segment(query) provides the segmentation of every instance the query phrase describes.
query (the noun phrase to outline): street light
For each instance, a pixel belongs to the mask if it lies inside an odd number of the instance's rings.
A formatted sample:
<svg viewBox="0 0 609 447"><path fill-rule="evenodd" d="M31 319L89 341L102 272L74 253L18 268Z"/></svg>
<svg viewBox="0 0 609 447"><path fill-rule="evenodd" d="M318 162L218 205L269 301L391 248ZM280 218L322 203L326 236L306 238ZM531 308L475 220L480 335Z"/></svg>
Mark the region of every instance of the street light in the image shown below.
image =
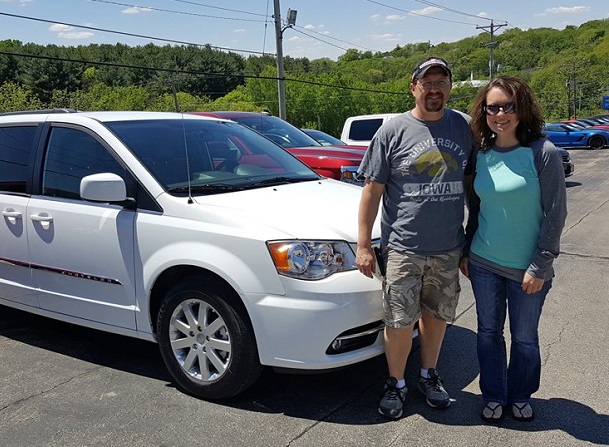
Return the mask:
<svg viewBox="0 0 609 447"><path fill-rule="evenodd" d="M278 86L279 104L279 118L286 120L285 92L284 79L283 54L282 42L283 40L283 33L285 29L293 27L296 23L297 11L288 9L287 20L287 25L282 27L281 20L279 0L274 0L274 12L276 41L277 63Z"/></svg>

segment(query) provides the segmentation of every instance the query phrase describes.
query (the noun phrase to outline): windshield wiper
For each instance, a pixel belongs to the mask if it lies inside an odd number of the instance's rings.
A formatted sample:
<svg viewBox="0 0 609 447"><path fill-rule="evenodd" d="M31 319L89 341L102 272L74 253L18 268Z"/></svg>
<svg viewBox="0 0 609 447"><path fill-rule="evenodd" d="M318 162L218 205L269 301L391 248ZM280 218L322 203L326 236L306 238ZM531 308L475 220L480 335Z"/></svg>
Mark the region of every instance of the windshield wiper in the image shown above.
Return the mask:
<svg viewBox="0 0 609 447"><path fill-rule="evenodd" d="M317 180L317 177L296 177L298 178L292 177L274 177L267 179L258 181L247 185L249 187L265 186L276 185L280 185L294 183L300 183L298 182Z"/></svg>
<svg viewBox="0 0 609 447"><path fill-rule="evenodd" d="M184 186L169 188L167 192L174 193L200 192L212 193L216 193L234 191L239 191L244 190L242 186L231 185L227 184L215 184L210 184L194 185L188 186Z"/></svg>

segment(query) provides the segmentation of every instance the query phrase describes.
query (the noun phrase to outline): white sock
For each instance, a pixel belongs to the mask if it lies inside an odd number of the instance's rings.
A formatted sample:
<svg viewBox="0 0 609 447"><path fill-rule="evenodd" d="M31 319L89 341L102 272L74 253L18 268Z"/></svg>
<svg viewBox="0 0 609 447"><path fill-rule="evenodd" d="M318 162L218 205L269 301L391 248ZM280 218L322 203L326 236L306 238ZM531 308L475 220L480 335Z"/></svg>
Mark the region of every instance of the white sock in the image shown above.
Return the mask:
<svg viewBox="0 0 609 447"><path fill-rule="evenodd" d="M396 387L398 388L402 388L406 386L406 384L405 379L401 379L397 381Z"/></svg>
<svg viewBox="0 0 609 447"><path fill-rule="evenodd" d="M420 376L427 379L429 376L428 369L421 368L420 372Z"/></svg>

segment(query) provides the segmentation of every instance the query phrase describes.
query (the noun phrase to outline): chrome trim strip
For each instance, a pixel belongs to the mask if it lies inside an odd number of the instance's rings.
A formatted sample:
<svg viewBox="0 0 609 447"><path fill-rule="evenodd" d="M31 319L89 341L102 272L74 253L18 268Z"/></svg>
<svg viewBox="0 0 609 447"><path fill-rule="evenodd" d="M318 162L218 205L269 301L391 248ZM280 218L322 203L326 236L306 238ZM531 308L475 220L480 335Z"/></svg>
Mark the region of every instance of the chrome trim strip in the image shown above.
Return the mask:
<svg viewBox="0 0 609 447"><path fill-rule="evenodd" d="M111 284L122 285L121 282L115 279L80 272L40 265L4 258L0 258L0 263L23 267L52 272L67 276L99 282L107 283Z"/></svg>
<svg viewBox="0 0 609 447"><path fill-rule="evenodd" d="M355 334L353 334L342 336L337 337L334 339L340 341L352 339L369 335L376 333L377 333L383 330L385 326L384 323L380 323L378 326L372 329L362 332Z"/></svg>

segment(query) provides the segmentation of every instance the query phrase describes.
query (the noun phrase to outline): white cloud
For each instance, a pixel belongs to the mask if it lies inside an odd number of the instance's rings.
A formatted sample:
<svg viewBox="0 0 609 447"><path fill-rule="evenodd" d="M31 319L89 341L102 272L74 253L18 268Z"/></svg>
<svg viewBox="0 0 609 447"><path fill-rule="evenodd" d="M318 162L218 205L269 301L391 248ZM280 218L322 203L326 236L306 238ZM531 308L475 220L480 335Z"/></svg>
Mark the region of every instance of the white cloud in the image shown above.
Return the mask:
<svg viewBox="0 0 609 447"><path fill-rule="evenodd" d="M48 29L53 32L61 32L70 31L74 29L72 26L58 23L56 23L51 25Z"/></svg>
<svg viewBox="0 0 609 447"><path fill-rule="evenodd" d="M232 31L235 33L245 33L246 31L247 30L240 28L242 29L236 29Z"/></svg>
<svg viewBox="0 0 609 447"><path fill-rule="evenodd" d="M389 15L385 17L385 21L388 22L394 22L406 19L406 16L395 15L395 14L393 15Z"/></svg>
<svg viewBox="0 0 609 447"><path fill-rule="evenodd" d="M33 2L35 0L0 0L1 2L6 3L15 3L23 5Z"/></svg>
<svg viewBox="0 0 609 447"><path fill-rule="evenodd" d="M315 31L318 34L327 35L331 34L329 31L325 30L324 31L325 25L316 25L308 24L303 27L303 28L311 31Z"/></svg>
<svg viewBox="0 0 609 447"><path fill-rule="evenodd" d="M373 21L377 22L381 20L381 15L379 14L375 14L371 16L370 15L370 19Z"/></svg>
<svg viewBox="0 0 609 447"><path fill-rule="evenodd" d="M132 6L121 11L121 13L126 14L137 14L141 13L152 12L152 9L143 7L133 6Z"/></svg>
<svg viewBox="0 0 609 447"><path fill-rule="evenodd" d="M572 7L558 7L548 8L544 11L550 14L575 14L589 12L591 7L585 6L574 6Z"/></svg>
<svg viewBox="0 0 609 447"><path fill-rule="evenodd" d="M411 15L431 15L442 10L440 9L442 8L432 7L431 6L426 8L411 11Z"/></svg>
<svg viewBox="0 0 609 447"><path fill-rule="evenodd" d="M57 37L64 39L76 40L79 39L88 39L93 37L95 34L89 31L85 31L79 32L80 31L75 31L73 26L57 23L51 25L48 29L53 32L57 32Z"/></svg>
<svg viewBox="0 0 609 447"><path fill-rule="evenodd" d="M389 42L393 42L400 41L403 35L399 34L394 34L386 33L384 34L375 34L368 36L372 39L378 41Z"/></svg>
<svg viewBox="0 0 609 447"><path fill-rule="evenodd" d="M94 36L94 33L90 32L60 32L59 34L58 32L58 37L66 39L76 40L79 39L88 39Z"/></svg>

